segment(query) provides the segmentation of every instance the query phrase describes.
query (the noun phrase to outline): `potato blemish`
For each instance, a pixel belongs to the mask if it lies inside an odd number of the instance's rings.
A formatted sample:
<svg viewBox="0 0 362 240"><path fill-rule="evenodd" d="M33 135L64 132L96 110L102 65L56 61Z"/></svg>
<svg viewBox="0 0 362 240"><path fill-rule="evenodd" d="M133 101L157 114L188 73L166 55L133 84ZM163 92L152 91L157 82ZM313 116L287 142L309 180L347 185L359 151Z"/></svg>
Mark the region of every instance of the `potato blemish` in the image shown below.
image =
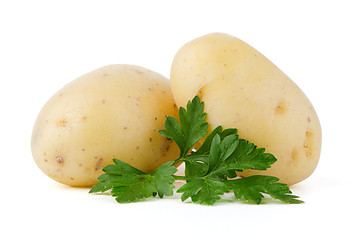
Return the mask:
<svg viewBox="0 0 362 240"><path fill-rule="evenodd" d="M57 122L57 126L60 127L66 127L68 123L67 121L63 119L64 120L60 120Z"/></svg>
<svg viewBox="0 0 362 240"><path fill-rule="evenodd" d="M274 113L277 114L281 114L285 113L287 109L287 105L286 101L281 101L281 103L280 101L274 109Z"/></svg>
<svg viewBox="0 0 362 240"><path fill-rule="evenodd" d="M306 157L310 157L312 155L312 151L311 148L312 150L313 135L312 131L308 130L305 133L306 138L305 139L304 146L303 146L305 150Z"/></svg>
<svg viewBox="0 0 362 240"><path fill-rule="evenodd" d="M103 160L101 157L97 162L95 167L95 171L99 170L102 162Z"/></svg>
<svg viewBox="0 0 362 240"><path fill-rule="evenodd" d="M144 72L140 70L136 69L134 69L134 73L135 72L138 74L143 74Z"/></svg>
<svg viewBox="0 0 362 240"><path fill-rule="evenodd" d="M56 156L56 161L59 165L63 165L64 163L64 161L63 156Z"/></svg>
<svg viewBox="0 0 362 240"><path fill-rule="evenodd" d="M298 156L298 150L295 148L293 148L291 152L291 164L295 164L297 162Z"/></svg>
<svg viewBox="0 0 362 240"><path fill-rule="evenodd" d="M310 157L312 153L311 152L311 148L310 144L306 144L308 143L304 144L304 146L303 146L305 151L306 157Z"/></svg>
<svg viewBox="0 0 362 240"><path fill-rule="evenodd" d="M162 154L162 156L166 156L166 153L169 151L171 143L173 142L173 140L169 138L168 139L167 137L165 142L160 150Z"/></svg>

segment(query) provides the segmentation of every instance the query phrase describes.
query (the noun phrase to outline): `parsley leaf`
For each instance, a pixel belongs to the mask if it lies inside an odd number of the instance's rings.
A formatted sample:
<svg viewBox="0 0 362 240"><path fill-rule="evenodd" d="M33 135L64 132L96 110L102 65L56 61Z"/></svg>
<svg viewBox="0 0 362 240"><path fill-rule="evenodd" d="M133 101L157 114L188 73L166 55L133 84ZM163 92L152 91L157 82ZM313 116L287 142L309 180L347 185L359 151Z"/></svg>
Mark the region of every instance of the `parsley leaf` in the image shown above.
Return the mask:
<svg viewBox="0 0 362 240"><path fill-rule="evenodd" d="M100 192L104 192L111 189L111 194L115 197L118 202L122 203L139 201L145 198L158 195L161 199L164 195L168 196L172 196L174 187L173 182L176 180L171 176L178 170L173 166L173 162L169 162L164 164L151 173L145 173L130 165L117 159L113 159L115 165L108 165L102 170L106 173L97 178L101 182L96 183L89 193Z"/></svg>
<svg viewBox="0 0 362 240"><path fill-rule="evenodd" d="M219 126L213 130L207 137L202 145L199 149L198 151L194 152L182 159L185 163L185 177L188 178L194 176L203 176L207 172L209 168L205 162L207 162L207 158L209 157L212 141L215 135L220 135L221 140L230 135L235 134L237 133L237 129L229 129L223 130L221 126ZM236 173L235 175L229 177L236 177Z"/></svg>
<svg viewBox="0 0 362 240"><path fill-rule="evenodd" d="M160 134L173 140L174 140L179 147L181 152L179 157L184 157L195 144L204 137L207 133L208 123L205 122L206 117L206 113L203 112L204 107L204 103L200 101L200 97L195 97L191 102L189 101L187 105L187 110L181 106L179 110L179 115L180 123L173 116L168 116L166 120L165 125L166 130L159 130Z"/></svg>
<svg viewBox="0 0 362 240"><path fill-rule="evenodd" d="M257 148L256 144L250 143L244 139L239 139L239 144L237 148L227 161L228 167L226 167L230 169L234 169L238 171L242 171L244 169L267 170L266 169L271 167L271 166L277 159L273 155L269 153L265 153L265 148Z"/></svg>
<svg viewBox="0 0 362 240"><path fill-rule="evenodd" d="M286 184L278 183L278 178L270 176L258 175L255 175L247 177L228 181L228 184L233 191L236 198L239 199L244 199L248 201L252 201L257 204L261 203L262 198L264 198L263 193L267 194L274 198L286 203L300 203L304 202L300 200L299 201L298 196L292 195L290 190Z"/></svg>
<svg viewBox="0 0 362 240"><path fill-rule="evenodd" d="M190 197L194 203L198 203L208 205L213 205L217 201L221 199L219 195L223 195L225 192L229 192L229 187L223 182L216 179L206 178L196 178L191 180L184 185L180 188L179 188L177 192L183 192L182 197L181 195L181 200L184 201Z"/></svg>

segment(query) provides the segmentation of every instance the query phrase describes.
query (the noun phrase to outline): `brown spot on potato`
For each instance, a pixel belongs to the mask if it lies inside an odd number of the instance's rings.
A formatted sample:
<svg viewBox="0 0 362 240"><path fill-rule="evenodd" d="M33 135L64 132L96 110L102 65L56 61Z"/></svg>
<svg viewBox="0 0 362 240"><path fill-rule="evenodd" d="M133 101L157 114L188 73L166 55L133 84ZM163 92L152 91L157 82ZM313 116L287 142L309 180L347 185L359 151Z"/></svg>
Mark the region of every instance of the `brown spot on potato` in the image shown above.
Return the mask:
<svg viewBox="0 0 362 240"><path fill-rule="evenodd" d="M307 117L309 118L307 119L309 124L311 121L310 117Z"/></svg>
<svg viewBox="0 0 362 240"><path fill-rule="evenodd" d="M48 160L46 159L44 159L44 162L48 162Z"/></svg>
<svg viewBox="0 0 362 240"><path fill-rule="evenodd" d="M305 151L306 157L310 157L312 153L311 150L311 148L309 144L304 144L304 146L303 146Z"/></svg>
<svg viewBox="0 0 362 240"><path fill-rule="evenodd" d="M122 128L125 130L127 130L127 126L126 126Z"/></svg>
<svg viewBox="0 0 362 240"><path fill-rule="evenodd" d="M287 105L286 101L281 101L281 103L280 101L274 109L274 113L277 114L282 114L286 112L287 110Z"/></svg>
<svg viewBox="0 0 362 240"><path fill-rule="evenodd" d="M57 122L57 126L60 127L66 127L68 123L67 121L63 119L64 120L60 120Z"/></svg>
<svg viewBox="0 0 362 240"><path fill-rule="evenodd" d="M134 71L138 74L143 74L144 72L137 69L134 69Z"/></svg>
<svg viewBox="0 0 362 240"><path fill-rule="evenodd" d="M80 150L84 152L86 150L83 148Z"/></svg>
<svg viewBox="0 0 362 240"><path fill-rule="evenodd" d="M82 167L84 165L81 163L77 166Z"/></svg>
<svg viewBox="0 0 362 240"><path fill-rule="evenodd" d="M64 163L64 161L63 156L56 156L56 161L59 165L63 165Z"/></svg>
<svg viewBox="0 0 362 240"><path fill-rule="evenodd" d="M154 120L157 120L159 118L155 117Z"/></svg>
<svg viewBox="0 0 362 240"><path fill-rule="evenodd" d="M137 150L141 147L138 146L136 146L136 150Z"/></svg>
<svg viewBox="0 0 362 240"><path fill-rule="evenodd" d="M201 100L203 99L204 95L204 87L206 86L204 86L200 88L197 94Z"/></svg>
<svg viewBox="0 0 362 240"><path fill-rule="evenodd" d="M72 177L70 177L70 180L74 180L74 178Z"/></svg>
<svg viewBox="0 0 362 240"><path fill-rule="evenodd" d="M107 73L102 73L104 74L101 76L106 77L109 75Z"/></svg>
<svg viewBox="0 0 362 240"><path fill-rule="evenodd" d="M87 117L85 116L82 117L82 121L83 123L87 122Z"/></svg>
<svg viewBox="0 0 362 240"><path fill-rule="evenodd" d="M153 139L151 138L149 138L149 140L151 143Z"/></svg>
<svg viewBox="0 0 362 240"><path fill-rule="evenodd" d="M105 98L104 100L103 98L101 102L103 103L101 104L103 104L107 103L106 102Z"/></svg>
<svg viewBox="0 0 362 240"><path fill-rule="evenodd" d="M161 148L160 149L161 154L162 152L162 156L166 156L166 152L168 152L170 148L170 146L173 141L172 139L166 137L165 140L165 141Z"/></svg>
<svg viewBox="0 0 362 240"><path fill-rule="evenodd" d="M153 91L153 89L149 87L148 89L149 91Z"/></svg>
<svg viewBox="0 0 362 240"><path fill-rule="evenodd" d="M95 171L99 170L101 166L101 164L103 160L101 157L97 162L95 167Z"/></svg>
<svg viewBox="0 0 362 240"><path fill-rule="evenodd" d="M305 138L303 148L304 148L306 157L310 157L312 154L313 144L314 140L313 133L311 130L307 130L305 133Z"/></svg>
<svg viewBox="0 0 362 240"><path fill-rule="evenodd" d="M291 162L292 164L296 163L298 154L298 150L295 148L293 148L291 154Z"/></svg>

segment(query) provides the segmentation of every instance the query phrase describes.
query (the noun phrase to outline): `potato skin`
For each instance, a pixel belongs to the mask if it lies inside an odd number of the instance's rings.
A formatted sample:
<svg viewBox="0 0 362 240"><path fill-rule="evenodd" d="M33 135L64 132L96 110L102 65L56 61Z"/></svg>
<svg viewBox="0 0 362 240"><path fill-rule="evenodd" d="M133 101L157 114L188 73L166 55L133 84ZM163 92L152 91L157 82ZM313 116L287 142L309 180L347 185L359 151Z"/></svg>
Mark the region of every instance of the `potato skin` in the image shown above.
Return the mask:
<svg viewBox="0 0 362 240"><path fill-rule="evenodd" d="M321 147L321 127L315 111L309 100L291 79L260 53L244 42L230 35L219 33L213 33L194 40L184 45L178 52L175 57L172 65L170 78L173 95L178 106L185 106L188 101L198 94L205 103L205 111L208 115L207 119L211 129L221 125L225 128L238 128L240 137L246 139L276 156L278 160L271 168L266 171L247 170L241 173L242 177L257 174L265 174L279 177L281 182L291 185L298 183L310 176L316 167L319 159Z"/></svg>
<svg viewBox="0 0 362 240"><path fill-rule="evenodd" d="M177 116L177 108L172 96L168 79L156 73L141 67L130 65L111 65L96 70L80 77L67 85L58 92L45 104L38 117L34 126L31 144L32 152L35 162L44 173L58 182L72 186L89 187L95 184L99 175L103 173L102 168L112 163L112 159L116 158L128 163L143 171L149 172L168 161L175 160L179 154L178 146L172 141L160 135L157 131L164 128L166 116Z"/></svg>

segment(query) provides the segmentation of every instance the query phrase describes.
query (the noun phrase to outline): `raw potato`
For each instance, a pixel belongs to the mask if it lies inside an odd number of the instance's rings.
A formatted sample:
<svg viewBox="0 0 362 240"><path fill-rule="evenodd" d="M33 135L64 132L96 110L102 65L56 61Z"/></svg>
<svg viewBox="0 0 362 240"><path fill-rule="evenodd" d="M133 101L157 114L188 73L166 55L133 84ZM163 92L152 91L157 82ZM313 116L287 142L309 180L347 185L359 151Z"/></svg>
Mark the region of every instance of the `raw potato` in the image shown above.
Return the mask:
<svg viewBox="0 0 362 240"><path fill-rule="evenodd" d="M110 65L91 72L71 82L58 92L45 104L38 117L35 124L32 137L32 151L34 159L41 170L47 175L57 181L71 186L88 187L93 185L97 182L97 178L102 172L102 168L111 163L113 158L119 159L147 172L152 171L165 162L177 159L179 152L177 145L172 141L160 135L157 131L164 128L164 124L167 115L176 116L178 110L172 96L168 79L156 73L140 67L129 65Z"/></svg>
<svg viewBox="0 0 362 240"><path fill-rule="evenodd" d="M278 160L271 168L266 171L247 170L240 174L246 176L257 174L265 174L279 177L281 182L292 185L305 179L312 174L318 163L321 147L321 128L315 110L305 95L294 82L265 57L249 45L234 37L226 34L214 33L196 39L183 46L178 52L173 61L170 78L172 92L178 106L185 106L188 101L198 94L205 103L205 108L211 128L221 125L225 128L238 128L240 137L246 139L276 156Z"/></svg>

